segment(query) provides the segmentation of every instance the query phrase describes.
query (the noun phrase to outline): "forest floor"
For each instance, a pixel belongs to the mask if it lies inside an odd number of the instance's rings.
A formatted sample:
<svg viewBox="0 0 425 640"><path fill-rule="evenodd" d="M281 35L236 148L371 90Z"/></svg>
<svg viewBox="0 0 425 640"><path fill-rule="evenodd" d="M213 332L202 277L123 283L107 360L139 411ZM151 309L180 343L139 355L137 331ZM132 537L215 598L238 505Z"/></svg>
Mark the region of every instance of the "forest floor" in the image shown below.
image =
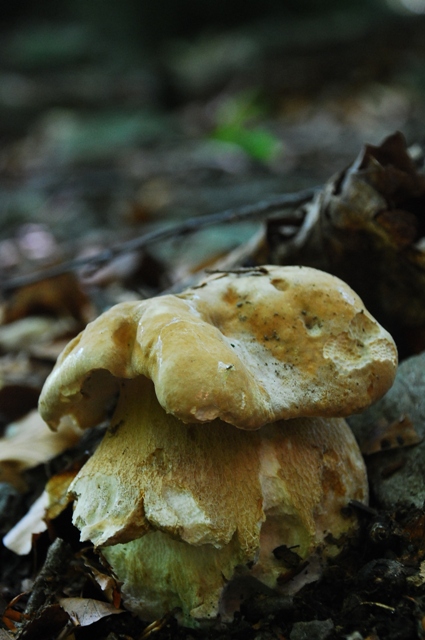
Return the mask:
<svg viewBox="0 0 425 640"><path fill-rule="evenodd" d="M112 304L184 289L203 276L206 268L229 268L276 261L276 245L294 237L302 221L297 206L356 159L366 144L378 145L397 130L404 134L411 157L422 172L425 111L425 18L334 13L280 24L268 21L227 31L201 34L190 42L168 42L154 55L121 56L99 36L75 24L22 25L3 32L0 53L0 271L2 289L0 339L0 531L3 537L26 515L48 480L59 475L94 449L103 431L81 441L75 433L64 434L58 441L41 433L35 410L42 385L67 341ZM260 596L247 603L233 622L202 630L180 627L171 613L151 627L124 609L111 616L111 603L100 586L88 579L88 567L101 571L91 548L81 545L71 521L71 506L49 517L46 531L33 532L36 516L25 526L18 554L0 544L0 640L78 639L198 638L264 640L304 639L397 640L425 637L425 589L421 563L425 556L425 510L398 504L389 509L372 500L369 510L359 509L360 532L339 557L329 564L321 580L304 587L290 603ZM59 604L59 594L82 593L86 602L74 617ZM12 424L19 431L11 452L5 444ZM93 601L104 603L105 609L88 610ZM289 208L284 198L295 193L295 205ZM211 213L219 216L205 224Z"/></svg>

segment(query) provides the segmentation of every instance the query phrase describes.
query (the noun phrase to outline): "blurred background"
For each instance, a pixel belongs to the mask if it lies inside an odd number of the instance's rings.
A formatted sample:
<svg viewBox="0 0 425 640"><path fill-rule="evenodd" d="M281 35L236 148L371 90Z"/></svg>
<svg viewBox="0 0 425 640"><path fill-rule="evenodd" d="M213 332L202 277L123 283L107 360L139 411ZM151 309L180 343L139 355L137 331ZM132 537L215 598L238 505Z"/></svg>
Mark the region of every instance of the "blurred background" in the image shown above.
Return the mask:
<svg viewBox="0 0 425 640"><path fill-rule="evenodd" d="M251 203L279 194L323 183L353 160L366 142L376 144L396 130L402 131L410 145L420 145L424 139L425 85L425 0L417 0L241 0L163 0L159 2L80 0L47 1L35 4L27 0L15 0L0 21L0 274L2 279L58 261L96 251L170 222ZM184 246L167 243L155 247L155 257L169 268L181 268L182 255L192 264L210 253L225 252L252 235L252 223L204 231ZM144 272L155 281L156 267Z"/></svg>

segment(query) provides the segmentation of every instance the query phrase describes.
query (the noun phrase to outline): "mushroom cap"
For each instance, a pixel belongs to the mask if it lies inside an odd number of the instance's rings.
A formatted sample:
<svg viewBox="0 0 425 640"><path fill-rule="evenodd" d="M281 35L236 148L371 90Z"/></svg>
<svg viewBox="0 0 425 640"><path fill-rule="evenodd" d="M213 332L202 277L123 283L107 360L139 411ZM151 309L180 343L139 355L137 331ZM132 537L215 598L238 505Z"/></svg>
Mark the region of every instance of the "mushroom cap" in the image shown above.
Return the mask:
<svg viewBox="0 0 425 640"><path fill-rule="evenodd" d="M346 416L360 411L382 396L392 384L397 366L397 352L393 339L367 311L355 292L338 278L312 268L293 266L266 266L239 273L215 274L184 293L118 304L100 316L66 347L45 384L40 399L40 411L45 421L55 429L63 415L70 414L82 428L94 425L106 415L119 391L119 379L145 376L153 381L158 400L164 409L184 422L209 422L217 418L243 429L251 430L281 419L316 416Z"/></svg>

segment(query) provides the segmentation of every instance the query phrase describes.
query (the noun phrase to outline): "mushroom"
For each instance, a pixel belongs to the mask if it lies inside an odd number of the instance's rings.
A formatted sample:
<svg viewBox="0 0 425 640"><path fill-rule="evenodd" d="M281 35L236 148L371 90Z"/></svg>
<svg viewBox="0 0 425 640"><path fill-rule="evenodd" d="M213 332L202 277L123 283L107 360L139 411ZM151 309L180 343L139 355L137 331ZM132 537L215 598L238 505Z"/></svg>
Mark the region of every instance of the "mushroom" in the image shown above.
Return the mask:
<svg viewBox="0 0 425 640"><path fill-rule="evenodd" d="M69 489L75 500L73 520L84 540L91 540L102 552L123 584L122 589L127 608L152 621L178 606L185 622L231 615L239 607L238 597L246 587L279 590L292 570L274 551L285 546L293 550L299 564L336 553L339 544L356 529L356 518L342 510L351 499L367 502L367 481L362 456L343 417L358 412L382 396L394 381L398 355L392 337L368 313L358 296L341 280L312 268L267 266L245 271L213 275L181 294L118 304L96 319L64 350L42 391L39 408L44 419L53 429L69 414L84 429L111 415L109 428L97 450L80 471Z"/></svg>

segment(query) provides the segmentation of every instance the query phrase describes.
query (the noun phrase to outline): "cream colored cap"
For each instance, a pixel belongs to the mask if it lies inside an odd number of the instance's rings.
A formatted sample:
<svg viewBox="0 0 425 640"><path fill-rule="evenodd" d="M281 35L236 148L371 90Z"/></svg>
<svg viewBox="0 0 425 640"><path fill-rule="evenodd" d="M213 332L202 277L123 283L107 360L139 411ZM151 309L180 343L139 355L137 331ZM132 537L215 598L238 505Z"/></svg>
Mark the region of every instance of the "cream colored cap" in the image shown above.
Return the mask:
<svg viewBox="0 0 425 640"><path fill-rule="evenodd" d="M94 425L103 417L118 393L120 379L142 375L154 381L157 398L165 410L185 422L208 422L218 418L244 429L255 429L280 419L315 416L346 416L360 411L382 396L392 384L397 366L397 352L393 339L367 311L359 297L343 282L334 276L311 268L294 266L267 266L239 273L214 274L198 285L178 295L168 295L139 302L121 303L107 311L88 326L62 353L41 394L40 409L42 417L55 428L63 415L71 414L83 428Z"/></svg>

